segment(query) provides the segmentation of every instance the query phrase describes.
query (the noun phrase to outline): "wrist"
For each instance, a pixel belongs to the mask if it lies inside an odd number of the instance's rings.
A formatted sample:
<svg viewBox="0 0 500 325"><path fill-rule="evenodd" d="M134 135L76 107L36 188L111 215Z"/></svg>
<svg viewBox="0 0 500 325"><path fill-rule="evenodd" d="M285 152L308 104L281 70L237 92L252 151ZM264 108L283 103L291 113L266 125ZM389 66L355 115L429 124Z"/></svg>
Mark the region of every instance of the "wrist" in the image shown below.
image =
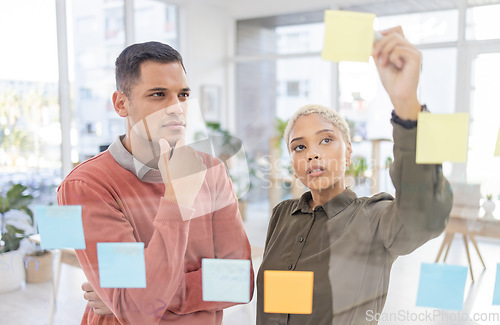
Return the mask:
<svg viewBox="0 0 500 325"><path fill-rule="evenodd" d="M393 101L394 108L395 112L401 119L405 120L409 120L416 121L418 118L418 113L421 112L422 105L420 103L417 98L414 98L410 100L398 101Z"/></svg>

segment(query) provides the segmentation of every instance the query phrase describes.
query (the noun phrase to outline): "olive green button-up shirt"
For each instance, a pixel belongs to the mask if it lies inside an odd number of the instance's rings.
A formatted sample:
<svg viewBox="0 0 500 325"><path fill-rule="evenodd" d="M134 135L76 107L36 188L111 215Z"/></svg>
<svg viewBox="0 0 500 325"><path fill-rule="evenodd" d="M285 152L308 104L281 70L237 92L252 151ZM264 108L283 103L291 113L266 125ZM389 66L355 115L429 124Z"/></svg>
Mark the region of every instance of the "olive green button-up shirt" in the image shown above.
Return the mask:
<svg viewBox="0 0 500 325"><path fill-rule="evenodd" d="M389 172L396 189L396 198L386 193L380 193L373 196L358 198L354 192L348 189L326 203L312 210L308 203L312 198L310 191L306 193L299 199L287 200L275 206L269 224L263 261L258 274L257 324L276 324L319 325L324 324L355 325L375 323L373 315L382 311L386 298L392 264L398 256L410 253L427 241L437 236L445 229L452 204L451 188L442 173L441 165L419 165L415 164L416 128L406 129L394 123L394 162ZM263 313L263 274L265 270L313 271L314 275L313 314L285 314Z"/></svg>

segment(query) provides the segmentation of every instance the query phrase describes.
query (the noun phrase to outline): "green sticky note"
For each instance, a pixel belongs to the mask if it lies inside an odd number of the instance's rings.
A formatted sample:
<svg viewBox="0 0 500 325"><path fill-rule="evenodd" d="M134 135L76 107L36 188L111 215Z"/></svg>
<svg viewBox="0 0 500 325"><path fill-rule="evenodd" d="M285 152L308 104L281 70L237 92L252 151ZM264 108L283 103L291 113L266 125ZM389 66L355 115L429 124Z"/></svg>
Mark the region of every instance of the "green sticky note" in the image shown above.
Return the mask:
<svg viewBox="0 0 500 325"><path fill-rule="evenodd" d="M434 264L422 263L421 268L418 291L417 301L416 306L453 310L462 310L466 280L468 272L468 268L464 266L449 265L443 264Z"/></svg>
<svg viewBox="0 0 500 325"><path fill-rule="evenodd" d="M494 155L495 156L500 156L500 128L499 128L496 144Z"/></svg>
<svg viewBox="0 0 500 325"><path fill-rule="evenodd" d="M35 206L35 216L40 236L41 243L40 244L42 249L54 249L63 248L84 249L86 248L85 243L83 226L82 221L82 206L67 206Z"/></svg>
<svg viewBox="0 0 500 325"><path fill-rule="evenodd" d="M202 285L203 301L210 301L229 302L248 303L250 300L250 260L230 259L210 259L204 258L202 261Z"/></svg>
<svg viewBox="0 0 500 325"><path fill-rule="evenodd" d="M326 28L325 32L324 45L322 53L322 59L336 62L345 61L349 61L368 62L372 51L374 38L373 22L376 14L367 13L344 11L326 10L324 19Z"/></svg>
<svg viewBox="0 0 500 325"><path fill-rule="evenodd" d="M442 114L433 114L424 112L418 114L416 153L416 163L421 164L438 164L445 161L454 162L467 162L468 140L469 117L468 113Z"/></svg>
<svg viewBox="0 0 500 325"><path fill-rule="evenodd" d="M100 285L103 288L146 288L146 283L145 261L144 252L144 243L140 242L120 242L116 243L110 242L104 243L97 243L97 251Z"/></svg>

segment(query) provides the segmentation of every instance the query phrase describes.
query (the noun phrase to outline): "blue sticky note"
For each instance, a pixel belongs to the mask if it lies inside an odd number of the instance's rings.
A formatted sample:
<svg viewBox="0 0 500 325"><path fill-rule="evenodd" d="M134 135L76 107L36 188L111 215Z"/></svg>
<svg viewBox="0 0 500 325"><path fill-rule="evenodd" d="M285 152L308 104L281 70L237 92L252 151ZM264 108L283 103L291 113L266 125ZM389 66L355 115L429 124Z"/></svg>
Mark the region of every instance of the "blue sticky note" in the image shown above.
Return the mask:
<svg viewBox="0 0 500 325"><path fill-rule="evenodd" d="M416 306L453 310L462 310L466 280L468 272L468 267L442 264L432 264L422 263L419 284L417 300Z"/></svg>
<svg viewBox="0 0 500 325"><path fill-rule="evenodd" d="M494 290L493 301L493 305L500 305L500 263L498 264L497 265L497 269L495 285Z"/></svg>
<svg viewBox="0 0 500 325"><path fill-rule="evenodd" d="M86 249L82 221L82 210L81 206L35 206L35 215L41 242L40 244L42 249L68 248L81 249Z"/></svg>
<svg viewBox="0 0 500 325"><path fill-rule="evenodd" d="M231 302L248 303L250 300L250 260L226 259L202 259L202 285L203 301Z"/></svg>
<svg viewBox="0 0 500 325"><path fill-rule="evenodd" d="M140 242L124 242L110 243L97 243L97 251L100 285L103 288L146 288L146 277L144 251L144 243Z"/></svg>

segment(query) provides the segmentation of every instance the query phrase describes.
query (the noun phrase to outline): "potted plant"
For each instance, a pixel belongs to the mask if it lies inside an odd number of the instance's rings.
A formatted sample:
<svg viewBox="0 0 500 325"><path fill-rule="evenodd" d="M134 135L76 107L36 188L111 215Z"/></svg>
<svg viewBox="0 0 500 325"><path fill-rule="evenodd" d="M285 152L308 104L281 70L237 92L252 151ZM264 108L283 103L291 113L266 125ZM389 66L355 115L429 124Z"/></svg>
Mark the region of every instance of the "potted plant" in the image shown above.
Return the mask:
<svg viewBox="0 0 500 325"><path fill-rule="evenodd" d="M486 197L486 199L482 205L483 208L485 212L483 218L489 219L493 219L493 212L495 209L495 204L492 199L492 194L488 194Z"/></svg>
<svg viewBox="0 0 500 325"><path fill-rule="evenodd" d="M14 184L8 191L5 196L0 196L0 208L1 220L0 229L1 233L0 248L0 266L0 278L2 278L0 285L0 292L12 291L21 287L26 277L26 272L28 282L40 282L52 278L52 256L49 251L40 251L39 246L35 246L36 253L33 254L37 258L33 258L28 254L24 260L24 251L21 249L23 240L35 232L33 226L34 225L33 214L29 207L33 200L33 196L24 193L28 188L20 184ZM38 257L44 259L40 264ZM29 267L32 263L35 267ZM28 272L25 271L25 265Z"/></svg>
<svg viewBox="0 0 500 325"><path fill-rule="evenodd" d="M346 184L350 185L354 187L363 185L366 181L365 173L367 170L367 160L365 157L358 155L354 155L351 160L351 163L346 170Z"/></svg>
<svg viewBox="0 0 500 325"><path fill-rule="evenodd" d="M26 236L25 231L17 226L15 218L8 214L11 210L24 211L29 216L27 205L32 201L33 197L23 194L26 188L18 184L11 187L5 196L0 196L0 218L1 216L0 233L1 237L0 242L0 277L3 281L0 281L0 292L6 292L19 289L22 285L25 279L25 275L23 259L23 255L20 249L21 242Z"/></svg>
<svg viewBox="0 0 500 325"><path fill-rule="evenodd" d="M220 123L212 122L208 122L206 123L210 139L214 147L216 157L225 163L232 181L234 190L238 199L240 214L244 222L246 218L247 200L245 199L245 195L250 189L252 185L251 178L255 173L251 167L249 162L242 147L243 145L240 139L232 135L228 131L221 128Z"/></svg>

